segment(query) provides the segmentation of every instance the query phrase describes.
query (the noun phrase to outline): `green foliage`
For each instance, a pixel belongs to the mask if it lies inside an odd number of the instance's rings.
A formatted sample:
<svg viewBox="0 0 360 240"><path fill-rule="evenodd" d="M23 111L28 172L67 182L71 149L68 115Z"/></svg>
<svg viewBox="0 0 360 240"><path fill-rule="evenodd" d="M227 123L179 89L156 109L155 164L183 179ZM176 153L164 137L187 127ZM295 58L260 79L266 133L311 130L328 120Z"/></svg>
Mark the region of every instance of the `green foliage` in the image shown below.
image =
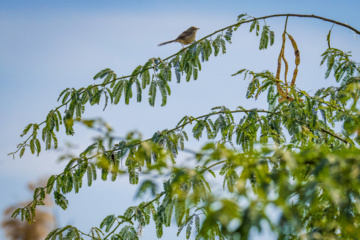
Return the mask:
<svg viewBox="0 0 360 240"><path fill-rule="evenodd" d="M270 26L264 25L263 28L261 35L259 48L260 50L265 49L268 47L269 41L271 46L274 42L274 34L270 32L269 27Z"/></svg>
<svg viewBox="0 0 360 240"><path fill-rule="evenodd" d="M360 189L358 184L360 177L360 117L358 105L360 84L360 68L358 63L351 59L351 55L330 47L331 29L327 37L328 47L322 56L321 64L326 63L325 79L332 76L341 85L319 89L312 95L279 79L279 74L268 71L256 72L243 68L231 76L243 75L245 80L250 79L245 98L257 100L264 92L268 104L267 108L247 108L240 106L233 110L223 106L214 107L206 114L199 116L184 116L174 128L155 132L151 138L143 139L139 132L131 132L119 141L106 122L98 119L81 119L87 105L104 104L104 111L108 104L119 104L122 96L126 105L135 95L138 102L143 101L143 93L147 92L150 106L155 106L156 98L161 96L161 106L165 106L171 93L170 82L174 79L179 83L198 79L203 63L212 57L227 53L226 42L231 43L234 32L243 24L250 23L250 31L261 37L259 49L264 50L275 42L275 34L265 22L261 29L260 19L242 13L235 24L219 30L214 33L167 58L152 58L135 68L129 76L118 77L109 67L94 75L94 80L104 79L101 83L78 89L65 89L59 96L60 106L50 111L43 123L27 125L20 136L29 136L13 154L23 155L28 147L32 154L40 154L42 148L38 135L39 130L46 150L58 147L56 133L60 131L62 124L66 134L74 135L75 122L91 129L98 130L102 135L76 156L66 154L60 158L68 163L62 173L49 177L46 186L35 189L32 203L14 211L13 216L31 222L35 218L35 207L42 204L46 194L53 193L56 204L65 210L70 205L65 195L71 192L79 193L85 176L90 187L100 174L102 181L116 181L118 175L127 175L130 184L139 185L136 197L150 200L128 208L122 215L115 213L103 218L99 227L83 232L73 226L58 228L49 233L47 239L139 239L143 229L153 221L157 236L161 238L166 227L177 225L179 238L212 239L249 239L253 229L261 232L265 223L281 239L353 239L359 235L360 213ZM210 141L193 155L193 167L178 160L179 151L186 150L189 130L194 139ZM215 190L214 178L222 182L223 194ZM161 189L155 176L166 178ZM336 124L342 126L341 132L335 132ZM64 105L66 109L62 114L60 110ZM126 165L122 168L120 163L121 159ZM287 93L285 98L281 90Z"/></svg>
<svg viewBox="0 0 360 240"><path fill-rule="evenodd" d="M115 223L116 219L115 215L110 215L108 216L101 222L100 227L101 229L105 227L105 231L108 232L109 232L109 231L113 225Z"/></svg>
<svg viewBox="0 0 360 240"><path fill-rule="evenodd" d="M332 48L328 48L322 55L323 58L321 62L321 65L325 63L326 60L327 66L327 70L325 74L325 78L329 77L331 72L333 71L334 76L337 82L338 82L342 81L344 85L348 83L357 75L355 74L360 72L360 68L359 64L355 62L350 60L351 54L350 56L350 52L346 53L338 49Z"/></svg>
<svg viewBox="0 0 360 240"><path fill-rule="evenodd" d="M68 205L68 201L65 197L64 195L57 191L54 191L54 195L55 203L61 207L61 208L65 210L66 209Z"/></svg>
<svg viewBox="0 0 360 240"><path fill-rule="evenodd" d="M154 195L155 197L157 190L157 185L153 182L151 180L147 180L143 182L141 186L140 186L136 195L137 198L141 198L144 194L144 192L145 192L149 189L153 197Z"/></svg>
<svg viewBox="0 0 360 240"><path fill-rule="evenodd" d="M135 230L134 227L130 226L124 226L121 230L119 234L115 235L116 236L120 237L120 239L132 239L136 240L139 239Z"/></svg>

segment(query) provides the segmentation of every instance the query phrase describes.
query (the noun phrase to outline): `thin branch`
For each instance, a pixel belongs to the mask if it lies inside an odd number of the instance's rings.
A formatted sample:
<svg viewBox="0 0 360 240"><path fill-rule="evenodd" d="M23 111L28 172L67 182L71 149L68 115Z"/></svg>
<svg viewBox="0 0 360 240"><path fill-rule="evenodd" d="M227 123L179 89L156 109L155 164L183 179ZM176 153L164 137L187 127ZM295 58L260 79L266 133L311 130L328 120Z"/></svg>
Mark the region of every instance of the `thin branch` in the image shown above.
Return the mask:
<svg viewBox="0 0 360 240"><path fill-rule="evenodd" d="M33 133L24 141L22 142L24 143L19 144L18 149L15 151L7 154L10 155L15 155L25 144L26 146L27 141L35 134ZM52 114L56 114L56 111L63 107L64 106L66 106L72 99L71 97L68 101L62 104L55 108L55 109ZM37 126L41 126L42 124L46 123L46 120L44 120L44 121L38 124L37 125ZM52 116L51 114L50 116Z"/></svg>
<svg viewBox="0 0 360 240"><path fill-rule="evenodd" d="M342 141L347 144L349 144L347 140L323 128L319 127L320 130ZM183 128L187 125L192 123L192 121L188 120L188 121L171 129L164 132L166 134L173 132L179 129ZM101 154L107 153L111 153L119 150L121 149L114 149L103 152L100 152L90 157L86 157L86 161L90 161L95 158ZM225 113L225 112L221 110L221 111L214 112L207 114L202 115L191 119L199 119L212 116L214 115L221 114ZM257 110L256 111L260 113L265 113L273 115L275 114L279 114L279 112L273 112L261 109ZM252 111L254 110L248 110L244 109L246 110L237 110L229 111L229 113L247 113ZM134 147L143 143L151 140L153 138L148 138L133 145L132 147ZM80 164L77 164L72 166L69 170L70 171L77 167ZM56 176L55 180L64 174L64 172ZM30 207L34 200L31 202L26 206L23 208ZM48 188L48 185L42 188L45 190ZM35 197L37 198L40 194L39 194Z"/></svg>
<svg viewBox="0 0 360 240"><path fill-rule="evenodd" d="M90 157L87 157L85 161L90 161L95 158L101 154L107 153L111 153L115 151L117 151L120 149L113 149L104 152L100 152ZM177 130L184 127L192 122L188 121L187 122L172 129L166 131L165 133L169 133ZM214 112L196 117L195 119L197 119L207 117L218 114L225 113L222 111L217 111L219 112ZM253 110L233 110L235 111L230 111L230 113L250 112ZM153 138L150 138L146 139L133 145L132 147L134 147L140 144L151 140ZM70 171L74 169L78 166L79 166L79 163L72 166L72 167L68 169ZM64 174L64 172L55 176L55 181ZM269 111L264 110L257 110L258 112L269 113L274 113ZM34 200L29 203L29 204L22 208L26 208L29 207L33 204L35 200ZM42 189L46 190L49 186L50 185L47 185ZM35 198L39 197L40 196L40 192L36 197Z"/></svg>
<svg viewBox="0 0 360 240"><path fill-rule="evenodd" d="M337 139L342 141L347 144L349 144L349 142L345 139L341 137L336 134L329 131L325 129L320 127L320 129L321 131L330 135Z"/></svg>
<svg viewBox="0 0 360 240"><path fill-rule="evenodd" d="M264 19L278 17L295 17L312 18L319 19L324 21L333 23L337 25L342 26L351 30L360 35L360 30L355 29L355 28L350 26L350 25L343 23L330 19L315 15L303 14L276 14L272 15L269 15L257 18L252 18L254 19L239 22L235 24L230 25L214 32L208 35L197 41L198 42L204 39L217 33L228 29L236 26L236 27L241 25L242 24L252 22L255 20L259 20Z"/></svg>
<svg viewBox="0 0 360 240"><path fill-rule="evenodd" d="M157 197L152 200L153 201L148 202L141 207L144 208L148 206L154 202L160 199L165 193L166 192L161 192ZM124 222L126 221L124 220L120 222L119 222L117 226L107 235L105 236L104 240L108 238L111 234L113 234L120 225ZM128 220L131 220L135 215L134 213Z"/></svg>
<svg viewBox="0 0 360 240"><path fill-rule="evenodd" d="M295 17L314 18L333 23L334 24L345 27L351 30L360 35L360 31L354 28L347 24L343 23L330 19L315 15L299 14L273 14L275 15L270 15L243 21L228 26L218 30L202 38L194 43L198 43L205 39L225 30L229 29L236 26L237 27L241 25L241 24L253 22L255 20L257 20L278 17ZM193 45L191 45L182 49L176 53L168 57L163 59L157 64L155 66L149 67L139 72L125 76L120 77L110 81L105 85L101 83L92 85L90 89L95 87L104 86L112 83L119 80L129 78L135 75L137 75L147 70L154 68L159 65L163 62L179 54L184 51ZM20 144L16 151L8 154L9 155L15 155L27 142L34 134L33 132L24 142ZM68 104L72 99L71 97L67 102L57 107L52 114L55 114L55 111ZM80 94L86 91L86 89L82 89L79 93ZM39 126L47 122L46 120L37 125Z"/></svg>
<svg viewBox="0 0 360 240"><path fill-rule="evenodd" d="M215 115L225 113L224 111L217 111L219 112L214 112L197 117L194 119L198 119L213 116L211 115ZM184 127L190 123L191 123L191 121L187 121L187 122L167 131L166 132L166 133L174 131ZM246 113L254 111L252 110L232 110L234 111L229 111L229 113ZM257 110L255 112L266 113L272 114L273 112L261 109ZM150 140L149 138L148 140Z"/></svg>
<svg viewBox="0 0 360 240"><path fill-rule="evenodd" d="M229 160L221 160L223 161L219 161L203 169L201 173L202 173L218 165L226 162L227 161Z"/></svg>
<svg viewBox="0 0 360 240"><path fill-rule="evenodd" d="M83 232L77 229L78 231L78 233L79 231L81 235L84 235L90 237L92 239L98 240L98 238L94 237L89 234Z"/></svg>

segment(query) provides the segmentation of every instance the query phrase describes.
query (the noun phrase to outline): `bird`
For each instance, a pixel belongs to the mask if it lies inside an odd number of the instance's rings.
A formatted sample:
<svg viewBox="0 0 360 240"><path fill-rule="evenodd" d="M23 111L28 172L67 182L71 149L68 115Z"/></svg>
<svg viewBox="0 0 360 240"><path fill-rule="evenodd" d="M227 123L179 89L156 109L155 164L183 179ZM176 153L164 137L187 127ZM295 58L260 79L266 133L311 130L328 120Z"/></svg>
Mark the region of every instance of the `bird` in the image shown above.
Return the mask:
<svg viewBox="0 0 360 240"><path fill-rule="evenodd" d="M169 41L161 43L157 46L162 46L166 44L168 44L174 42L179 42L181 43L183 48L184 48L184 44L186 45L190 44L194 41L196 37L196 32L201 28L197 28L193 26L191 27L179 35L176 39Z"/></svg>

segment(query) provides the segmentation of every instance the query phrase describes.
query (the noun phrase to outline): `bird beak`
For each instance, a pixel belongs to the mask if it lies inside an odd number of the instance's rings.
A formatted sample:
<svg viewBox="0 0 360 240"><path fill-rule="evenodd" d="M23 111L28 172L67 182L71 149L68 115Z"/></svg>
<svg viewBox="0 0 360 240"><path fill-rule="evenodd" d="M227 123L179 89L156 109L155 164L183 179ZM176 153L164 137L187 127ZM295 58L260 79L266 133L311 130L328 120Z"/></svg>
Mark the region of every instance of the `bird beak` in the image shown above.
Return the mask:
<svg viewBox="0 0 360 240"><path fill-rule="evenodd" d="M200 28L197 28L198 31Z"/></svg>

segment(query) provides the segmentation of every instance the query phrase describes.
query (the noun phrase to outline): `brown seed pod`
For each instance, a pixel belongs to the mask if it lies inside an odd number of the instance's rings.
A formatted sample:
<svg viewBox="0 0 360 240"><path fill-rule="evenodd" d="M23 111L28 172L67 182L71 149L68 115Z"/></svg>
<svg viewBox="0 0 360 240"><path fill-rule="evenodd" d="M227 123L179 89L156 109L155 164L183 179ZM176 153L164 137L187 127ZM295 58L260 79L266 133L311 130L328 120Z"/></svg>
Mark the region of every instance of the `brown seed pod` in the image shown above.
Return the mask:
<svg viewBox="0 0 360 240"><path fill-rule="evenodd" d="M291 87L295 85L295 83L298 71L298 66L300 63L300 52L297 46L297 44L293 37L289 34L287 33L288 36L291 42L294 49L295 59L295 66L296 64L294 71L292 80L291 85Z"/></svg>

